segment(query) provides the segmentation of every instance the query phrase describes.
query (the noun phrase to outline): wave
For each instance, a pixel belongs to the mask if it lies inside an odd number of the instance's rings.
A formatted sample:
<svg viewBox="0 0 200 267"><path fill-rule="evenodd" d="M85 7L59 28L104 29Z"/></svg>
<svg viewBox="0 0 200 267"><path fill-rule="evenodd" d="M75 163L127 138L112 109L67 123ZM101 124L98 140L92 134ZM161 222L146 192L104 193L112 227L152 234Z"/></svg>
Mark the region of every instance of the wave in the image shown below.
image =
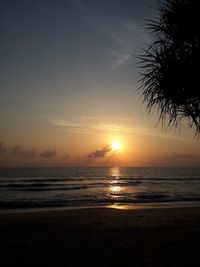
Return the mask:
<svg viewBox="0 0 200 267"><path fill-rule="evenodd" d="M44 208L65 207L72 207L95 206L114 205L120 205L143 204L151 204L151 205L160 203L165 204L172 203L176 204L177 203L181 204L181 203L185 204L186 202L191 203L199 203L200 201L200 197L197 196L184 198L186 197L178 198L172 198L165 196L157 195L150 197L144 196L144 198L140 197L139 199L125 198L116 198L114 202L113 203L113 199L106 198L104 199L98 199L100 200L90 198L78 200L76 199L48 201L41 201L43 200L35 201L0 201L0 209L13 209L36 208Z"/></svg>
<svg viewBox="0 0 200 267"><path fill-rule="evenodd" d="M118 186L138 186L143 183L142 182L142 181L121 182L111 183L107 183L103 182L99 183L78 183L72 184L74 183L69 184L65 183L44 183L40 182L38 183L34 183L29 181L28 183L20 182L6 183L0 184L0 188L7 189L12 189L25 188L23 189L35 188L35 190L42 188L53 188L58 188L56 187L64 188L66 187L70 189L70 188L77 187L85 187L89 188L102 187L108 187L117 185Z"/></svg>
<svg viewBox="0 0 200 267"><path fill-rule="evenodd" d="M25 187L14 188L10 190L21 191L39 191L37 192L44 191L62 191L77 190L87 189L89 187L85 186L76 186L74 187L52 187L54 188L49 187L45 187L41 188L43 187L38 188L30 187L29 188Z"/></svg>
<svg viewBox="0 0 200 267"><path fill-rule="evenodd" d="M172 197L170 195L161 193L141 193L136 195L136 199L137 199L141 202L147 202L152 201L156 202L167 201L172 201Z"/></svg>
<svg viewBox="0 0 200 267"><path fill-rule="evenodd" d="M36 183L41 182L47 183L52 182L72 182L76 181L77 182L98 181L106 181L104 180L110 181L129 182L141 182L148 181L146 182L157 181L155 182L161 181L159 182L166 181L200 181L200 177L116 177L118 178L110 177L85 177L79 178L75 177L71 178L48 178L44 177L36 178L18 178L20 177L12 178L1 178L0 176L0 184L9 183Z"/></svg>

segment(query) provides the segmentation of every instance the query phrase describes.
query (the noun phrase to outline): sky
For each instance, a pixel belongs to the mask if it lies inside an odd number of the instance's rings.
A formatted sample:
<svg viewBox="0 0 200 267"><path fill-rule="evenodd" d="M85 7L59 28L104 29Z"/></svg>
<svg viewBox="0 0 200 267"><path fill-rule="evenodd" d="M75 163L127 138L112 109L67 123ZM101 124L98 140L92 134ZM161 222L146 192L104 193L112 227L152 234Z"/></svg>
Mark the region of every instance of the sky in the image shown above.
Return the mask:
<svg viewBox="0 0 200 267"><path fill-rule="evenodd" d="M188 129L186 121L182 126L181 131L171 131L164 129L161 124L156 122L158 118L156 112L150 116L142 103L141 92L137 90L139 86L138 81L139 77L138 58L147 44L152 41L153 36L144 29L147 19L153 19L157 17L158 0L137 0L133 1L125 0L56 0L1 0L0 5L0 33L1 37L0 54L0 167L39 166L200 166L200 140L194 138L195 133L194 129ZM117 152L110 147L113 141L120 143L120 148Z"/></svg>

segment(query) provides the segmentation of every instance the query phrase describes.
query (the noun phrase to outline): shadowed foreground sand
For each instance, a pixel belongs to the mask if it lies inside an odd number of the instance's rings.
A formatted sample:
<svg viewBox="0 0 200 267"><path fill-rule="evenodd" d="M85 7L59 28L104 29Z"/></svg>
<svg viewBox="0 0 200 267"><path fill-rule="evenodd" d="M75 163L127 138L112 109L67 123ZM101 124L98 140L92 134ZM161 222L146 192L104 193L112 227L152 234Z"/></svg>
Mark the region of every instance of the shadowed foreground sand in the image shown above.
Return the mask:
<svg viewBox="0 0 200 267"><path fill-rule="evenodd" d="M9 266L109 266L144 266L148 267L165 266L200 266L200 208L194 207L187 208L148 209L144 210L120 210L101 208L65 211L50 211L20 214L0 215L0 266L4 267Z"/></svg>

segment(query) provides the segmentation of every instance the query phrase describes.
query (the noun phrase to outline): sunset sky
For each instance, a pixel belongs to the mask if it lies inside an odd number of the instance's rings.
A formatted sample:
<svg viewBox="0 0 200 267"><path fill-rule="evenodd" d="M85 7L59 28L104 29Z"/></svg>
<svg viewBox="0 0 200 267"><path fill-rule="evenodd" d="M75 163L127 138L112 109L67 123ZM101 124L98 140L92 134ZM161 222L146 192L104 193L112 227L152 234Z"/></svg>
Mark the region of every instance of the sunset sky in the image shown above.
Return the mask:
<svg viewBox="0 0 200 267"><path fill-rule="evenodd" d="M163 131L160 123L156 127L157 120L156 112L150 117L142 104L141 92L137 92L138 84L138 56L147 43L151 42L152 36L144 31L145 19L151 19L157 16L156 8L157 0L103 0L99 1L95 0L2 0L0 4L0 33L1 37L0 52L0 146L0 167L15 166L200 166L200 141L194 138L194 129L188 129L184 123L180 131ZM111 146L113 141L120 143L120 148L115 150Z"/></svg>

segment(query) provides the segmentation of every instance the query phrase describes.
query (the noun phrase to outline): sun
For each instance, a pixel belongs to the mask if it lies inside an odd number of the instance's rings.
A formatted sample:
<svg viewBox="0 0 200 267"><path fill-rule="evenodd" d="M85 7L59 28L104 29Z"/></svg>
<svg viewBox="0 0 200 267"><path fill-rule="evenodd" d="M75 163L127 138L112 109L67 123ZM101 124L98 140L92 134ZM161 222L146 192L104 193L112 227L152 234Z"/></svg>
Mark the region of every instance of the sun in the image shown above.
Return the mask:
<svg viewBox="0 0 200 267"><path fill-rule="evenodd" d="M120 143L115 141L113 141L111 145L112 149L112 150L117 151L119 151L121 147Z"/></svg>

